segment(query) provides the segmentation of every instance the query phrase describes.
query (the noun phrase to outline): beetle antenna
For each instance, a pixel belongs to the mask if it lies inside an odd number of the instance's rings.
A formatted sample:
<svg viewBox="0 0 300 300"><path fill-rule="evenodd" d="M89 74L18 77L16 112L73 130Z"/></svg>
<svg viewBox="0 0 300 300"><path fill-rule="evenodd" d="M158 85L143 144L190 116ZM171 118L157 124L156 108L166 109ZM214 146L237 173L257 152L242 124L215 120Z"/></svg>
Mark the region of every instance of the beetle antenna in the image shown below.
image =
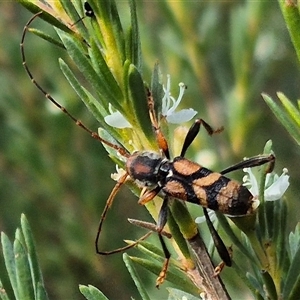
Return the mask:
<svg viewBox="0 0 300 300"><path fill-rule="evenodd" d="M58 108L70 118L76 125L80 127L84 130L91 136L95 139L108 146L116 150L121 156L125 157L129 157L129 152L124 148L103 139L95 132L91 130L86 126L82 122L76 118L64 107L60 104L47 92L44 89L35 79L32 74L26 62L25 50L24 49L25 37L31 23L44 12L40 11L31 17L24 27L21 40L20 47L21 54L22 58L22 63L29 77L34 85L43 93L45 97L49 100Z"/></svg>

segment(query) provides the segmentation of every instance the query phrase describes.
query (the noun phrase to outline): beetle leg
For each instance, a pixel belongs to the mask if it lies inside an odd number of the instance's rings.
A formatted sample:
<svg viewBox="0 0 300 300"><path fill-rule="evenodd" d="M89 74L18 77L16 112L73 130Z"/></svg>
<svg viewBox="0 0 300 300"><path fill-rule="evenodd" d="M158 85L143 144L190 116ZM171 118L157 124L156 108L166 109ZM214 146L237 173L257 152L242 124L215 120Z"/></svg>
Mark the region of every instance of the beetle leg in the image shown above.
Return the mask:
<svg viewBox="0 0 300 300"><path fill-rule="evenodd" d="M141 192L140 198L139 199L138 204L143 205L144 205L150 201L158 194L162 187L158 186L157 187L151 190L147 190L147 188L144 192L144 188Z"/></svg>
<svg viewBox="0 0 300 300"><path fill-rule="evenodd" d="M262 164L270 163L270 165L266 172L269 173L270 173L273 171L275 163L275 158L274 154L269 154L271 155L260 155L249 158L243 161L225 169L219 173L223 175L233 171L238 170L245 168L249 168L264 165Z"/></svg>
<svg viewBox="0 0 300 300"><path fill-rule="evenodd" d="M158 122L154 106L154 101L150 91L148 89L148 102L149 114L151 122L155 132L157 142L159 147L164 154L167 159L170 159L170 156L168 144L166 139L160 128L159 122Z"/></svg>
<svg viewBox="0 0 300 300"><path fill-rule="evenodd" d="M157 279L156 280L156 287L159 288L159 287L164 281L167 275L167 272L170 259L171 255L168 249L162 236L162 232L165 225L166 225L168 213L168 197L166 196L165 195L164 200L162 206L159 213L158 221L157 226L159 239L164 253L165 258L162 269L161 270Z"/></svg>
<svg viewBox="0 0 300 300"><path fill-rule="evenodd" d="M203 125L203 126L209 135L210 135L221 132L223 129L223 127L221 127L215 130L207 123L202 119L196 119L194 123L190 128L185 138L182 148L180 156L183 157L184 157L187 150L198 134L200 130L201 125Z"/></svg>

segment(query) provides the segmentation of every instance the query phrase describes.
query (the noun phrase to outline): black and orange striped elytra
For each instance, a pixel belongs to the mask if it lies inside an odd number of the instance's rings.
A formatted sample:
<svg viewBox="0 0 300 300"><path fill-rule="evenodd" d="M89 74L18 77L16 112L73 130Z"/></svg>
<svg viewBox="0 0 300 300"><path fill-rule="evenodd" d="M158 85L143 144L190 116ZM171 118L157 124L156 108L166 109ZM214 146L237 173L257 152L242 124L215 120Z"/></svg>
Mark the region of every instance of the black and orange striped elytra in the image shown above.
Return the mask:
<svg viewBox="0 0 300 300"><path fill-rule="evenodd" d="M24 43L27 30L33 20L43 12L40 12L33 16L24 27L20 46L24 68L33 83L44 95L48 99L64 113L70 117L75 123L93 137L105 145L114 149L126 159L125 169L126 173L120 178L109 196L101 216L95 241L96 253L103 255L107 255L124 251L136 245L136 243L110 251L99 251L99 240L102 230L102 225L118 191L128 178L134 180L140 187L144 187L138 202L143 205L151 200L157 195L162 196L163 200L157 223L154 229L158 234L165 256L165 261L156 282L157 287L166 279L170 255L163 238L163 230L168 218L168 206L170 198L174 198L184 201L190 202L203 207L209 228L219 251L221 257L227 265L231 265L231 258L226 248L207 215L206 207L233 216L241 216L253 213L255 200L247 188L239 183L224 176L226 173L243 168L257 166L268 163L273 167L275 159L274 155L264 156L257 156L241 162L219 173L211 171L184 157L187 150L199 132L202 124L210 136L223 129L214 130L202 119L196 120L188 132L184 141L180 155L172 160L170 156L168 144L157 119L152 96L148 90L148 99L149 115L159 147L162 152L144 151L138 151L131 154L124 148L105 140L88 128L71 114L36 82L27 65L25 56ZM138 242L148 237L154 231L150 231L137 241Z"/></svg>
<svg viewBox="0 0 300 300"><path fill-rule="evenodd" d="M239 183L224 176L220 173L213 172L206 168L181 156L175 158L171 161L161 157L158 153L144 152L134 154L128 158L127 171L131 177L147 186L157 185L157 188L145 193L139 201L140 204L144 204L160 192L167 196L194 203L213 210L232 216L241 216L253 213L254 209L253 204L253 197L247 188Z"/></svg>

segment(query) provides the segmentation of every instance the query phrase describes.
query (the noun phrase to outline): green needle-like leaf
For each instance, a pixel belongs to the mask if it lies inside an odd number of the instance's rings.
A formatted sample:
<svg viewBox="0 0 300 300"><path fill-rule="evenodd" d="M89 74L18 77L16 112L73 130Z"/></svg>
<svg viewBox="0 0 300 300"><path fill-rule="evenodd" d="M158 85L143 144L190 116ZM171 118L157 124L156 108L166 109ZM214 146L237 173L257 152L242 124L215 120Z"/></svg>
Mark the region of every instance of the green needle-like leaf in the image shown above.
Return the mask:
<svg viewBox="0 0 300 300"><path fill-rule="evenodd" d="M281 10L285 20L287 28L288 28L290 35L292 41L298 57L299 62L300 60L300 39L299 35L300 17L299 8L297 4L291 1L283 1L281 0L277 2L279 2Z"/></svg>
<svg viewBox="0 0 300 300"><path fill-rule="evenodd" d="M33 28L29 28L28 31L32 33L49 42L63 49L65 49L65 48L62 42L43 32L37 29Z"/></svg>
<svg viewBox="0 0 300 300"><path fill-rule="evenodd" d="M82 46L78 43L76 39L72 38L61 31L58 32L64 44L67 49L69 54L75 63L78 68L86 78L87 82L89 82L99 97L99 100L105 108L108 104L108 102L114 103L115 102L122 101L122 94L116 94L112 92L116 90L106 84L105 78L98 75L95 71Z"/></svg>
<svg viewBox="0 0 300 300"><path fill-rule="evenodd" d="M1 280L0 281L0 299L3 300L10 300L10 299L7 294L5 289L4 288L4 287Z"/></svg>
<svg viewBox="0 0 300 300"><path fill-rule="evenodd" d="M277 297L277 295L276 288L272 277L271 276L267 271L263 271L262 273L262 277L264 284L266 290L267 290L269 298L273 300L279 299Z"/></svg>
<svg viewBox="0 0 300 300"><path fill-rule="evenodd" d="M37 292L37 296L36 299L39 300L49 300L48 296L43 283L37 282L36 288Z"/></svg>
<svg viewBox="0 0 300 300"><path fill-rule="evenodd" d="M168 213L168 225L172 234L173 239L175 240L182 253L185 258L190 259L191 257L191 256L186 240L183 235L181 231L180 230L180 226L179 228L178 224L174 218L171 210L169 208Z"/></svg>
<svg viewBox="0 0 300 300"><path fill-rule="evenodd" d="M25 215L22 214L21 219L21 229L16 230L14 245L13 246L5 234L2 232L1 239L2 246L6 269L9 276L10 281L16 300L49 300L43 284L43 280L39 265L33 239L32 233Z"/></svg>
<svg viewBox="0 0 300 300"><path fill-rule="evenodd" d="M168 300L180 300L184 299L193 300L198 300L201 299L192 295L177 289L173 288L167 288L169 295Z"/></svg>
<svg viewBox="0 0 300 300"><path fill-rule="evenodd" d="M12 244L5 233L1 232L1 240L2 248L6 269L8 274L12 289L13 289L16 299L19 299L18 292L18 287L16 269L15 262L15 258Z"/></svg>
<svg viewBox="0 0 300 300"><path fill-rule="evenodd" d="M131 116L131 122L137 126L137 120L140 125L142 130L145 136L149 137L153 136L153 132L151 124L149 118L149 113L147 105L147 97L142 77L137 68L133 64L129 64L128 73L126 77L127 83L129 87L129 99L133 106L134 111L134 115Z"/></svg>
<svg viewBox="0 0 300 300"><path fill-rule="evenodd" d="M42 284L43 284L43 280L41 272L39 266L38 259L32 234L29 224L24 214L22 214L21 219L21 227L23 235L25 240L27 253L28 253L28 259L30 266L31 273L33 284L34 289ZM37 291L35 291L35 294L37 294Z"/></svg>
<svg viewBox="0 0 300 300"><path fill-rule="evenodd" d="M285 279L285 283L283 289L283 299L289 299L289 296L292 290L297 290L299 289L300 279L299 269L300 261L300 249L299 247L293 258L291 262L291 264Z"/></svg>
<svg viewBox="0 0 300 300"><path fill-rule="evenodd" d="M295 124L290 118L286 112L275 103L271 97L265 94L261 95L265 101L269 106L277 118L282 124L294 139L298 144L299 146L300 144L300 133L299 126L295 125Z"/></svg>
<svg viewBox="0 0 300 300"><path fill-rule="evenodd" d="M92 64L99 77L104 83L108 85L111 90L115 95L119 95L118 98L119 100L124 101L122 94L121 87L120 85L123 84L117 82L105 60L101 51L101 50L97 44L94 40L91 40L90 43L91 44L89 49L88 49ZM121 103L116 103L113 99L108 101L107 100L106 106L109 101L116 109L122 111L121 101Z"/></svg>
<svg viewBox="0 0 300 300"><path fill-rule="evenodd" d="M18 295L20 300L31 300L35 298L32 279L31 276L30 267L26 250L19 240L18 241L18 236L22 234L19 230L17 230L16 239L14 242L14 250L16 270L17 280L18 291Z"/></svg>
<svg viewBox="0 0 300 300"><path fill-rule="evenodd" d="M130 6L131 20L131 29L130 27L128 34L127 32L126 53L126 57L130 59L132 64L136 66L137 69L141 72L142 72L142 65L141 50L141 46L139 32L137 16L135 1L131 0L129 2Z"/></svg>
<svg viewBox="0 0 300 300"><path fill-rule="evenodd" d="M178 287L192 294L197 294L199 291L195 286L189 279L185 274L184 272L177 270L171 266L169 266L169 267L166 280L174 284ZM147 259L137 258L139 257L133 257L129 256L129 257L133 262L138 264L144 268L151 272L157 276L160 272L162 267L162 263L156 262L151 261Z"/></svg>
<svg viewBox="0 0 300 300"><path fill-rule="evenodd" d="M151 83L151 90L152 94L156 109L156 111L161 111L162 102L163 96L163 86L161 82L161 79L162 75L158 64L155 64L152 74Z"/></svg>
<svg viewBox="0 0 300 300"><path fill-rule="evenodd" d="M145 300L149 300L151 299L148 294L137 272L136 271L132 262L128 255L125 252L123 255L123 260L131 276L134 281L137 288L142 299Z"/></svg>
<svg viewBox="0 0 300 300"><path fill-rule="evenodd" d="M290 254L290 258L293 259L297 252L300 246L300 224L299 222L296 226L295 231L290 233L289 236L289 244Z"/></svg>
<svg viewBox="0 0 300 300"><path fill-rule="evenodd" d="M103 293L93 286L91 285L86 286L84 285L80 285L79 288L80 292L84 295L86 299L91 300L109 300Z"/></svg>
<svg viewBox="0 0 300 300"><path fill-rule="evenodd" d="M277 95L283 106L293 121L300 127L300 112L292 103L283 93L278 92Z"/></svg>
<svg viewBox="0 0 300 300"><path fill-rule="evenodd" d="M44 11L43 12L40 16L40 18L44 20L54 26L67 33L71 34L75 34L71 29L64 24L62 23L56 18L50 14ZM30 11L35 14L42 11L41 8L36 5L31 1L23 0L15 0L18 2L28 9Z"/></svg>
<svg viewBox="0 0 300 300"><path fill-rule="evenodd" d="M104 107L100 105L98 101L82 86L73 73L67 64L61 59L60 60L60 67L65 76L73 88L74 90L80 98L85 104L95 117L100 123L102 127L103 127L107 126L103 120L104 116L108 114Z"/></svg>

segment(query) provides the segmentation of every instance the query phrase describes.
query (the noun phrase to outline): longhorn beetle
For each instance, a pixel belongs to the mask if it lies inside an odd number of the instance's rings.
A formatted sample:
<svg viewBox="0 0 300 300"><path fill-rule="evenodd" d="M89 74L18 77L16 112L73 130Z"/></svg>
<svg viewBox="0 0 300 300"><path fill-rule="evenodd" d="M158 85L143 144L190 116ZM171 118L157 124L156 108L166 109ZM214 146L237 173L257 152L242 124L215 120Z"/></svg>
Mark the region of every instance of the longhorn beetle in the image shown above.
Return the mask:
<svg viewBox="0 0 300 300"><path fill-rule="evenodd" d="M270 172L274 165L275 158L272 154L268 156L261 155L245 160L218 173L210 170L184 157L187 150L198 134L202 124L209 135L222 130L215 130L202 119L197 119L189 130L185 138L180 155L171 160L167 141L162 131L157 117L151 92L147 91L149 115L161 153L144 150L135 152L131 154L123 147L107 141L88 128L61 105L37 83L27 65L25 56L24 45L25 38L28 28L34 19L43 13L39 12L28 21L23 30L20 47L23 65L32 82L44 95L50 101L78 125L95 139L117 151L120 155L126 159L125 168L126 172L119 179L108 198L100 219L97 235L95 241L96 252L101 255L107 255L127 250L149 236L153 231L149 232L132 244L110 251L100 251L98 246L103 223L117 193L126 180L130 178L143 188L138 203L143 205L150 201L157 195L162 195L163 201L155 229L157 233L165 255L165 260L161 271L156 281L156 286L161 285L166 278L170 255L162 236L164 235L163 229L166 224L169 199L174 198L202 206L208 225L218 249L221 257L227 265L231 265L231 259L220 237L212 225L207 213L207 208L232 216L242 216L252 214L255 210L255 199L248 189L239 183L224 176L226 173L247 167L254 167L270 162Z"/></svg>

